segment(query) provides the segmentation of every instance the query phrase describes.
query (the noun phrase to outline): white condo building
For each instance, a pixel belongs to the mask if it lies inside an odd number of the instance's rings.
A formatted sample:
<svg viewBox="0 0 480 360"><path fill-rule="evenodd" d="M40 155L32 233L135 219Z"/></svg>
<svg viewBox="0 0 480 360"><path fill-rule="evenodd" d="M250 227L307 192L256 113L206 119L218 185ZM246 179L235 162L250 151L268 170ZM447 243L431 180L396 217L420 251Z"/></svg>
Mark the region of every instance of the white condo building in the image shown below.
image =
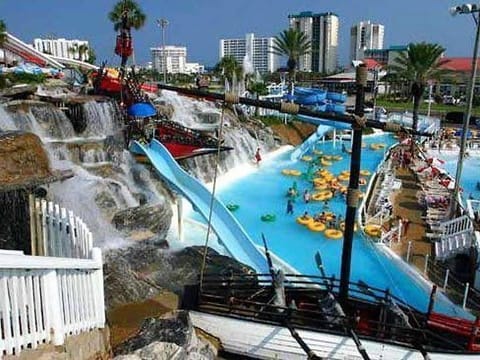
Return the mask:
<svg viewBox="0 0 480 360"><path fill-rule="evenodd" d="M362 21L352 26L350 34L351 39L350 50L350 61L364 59L366 50L377 49L383 49L384 41L384 26L380 24L375 24L368 21Z"/></svg>
<svg viewBox="0 0 480 360"><path fill-rule="evenodd" d="M338 54L339 32L339 19L337 15L331 12L315 14L311 12L301 12L300 14L288 15L290 28L294 28L303 32L311 43L311 50L299 59L298 69L301 71L307 71L329 73L336 71L338 67Z"/></svg>
<svg viewBox="0 0 480 360"><path fill-rule="evenodd" d="M89 57L88 51L79 51L80 47L83 46L89 49L89 45L88 41L82 40L68 40L63 38L55 39L44 39L36 38L33 42L33 47L37 50L44 53L55 56L59 57L72 59L84 61L87 61Z"/></svg>
<svg viewBox="0 0 480 360"><path fill-rule="evenodd" d="M176 46L168 45L164 47L151 48L150 50L152 55L152 64L154 69L163 74L166 59L166 71L170 74L195 74L204 72L204 66L197 63L187 63L187 48L183 46Z"/></svg>
<svg viewBox="0 0 480 360"><path fill-rule="evenodd" d="M247 33L244 39L221 39L219 43L219 60L226 56L232 56L237 60L239 64L244 64L244 59L247 57L250 61L254 70L260 73L270 73L277 70L279 63L279 57L271 51L272 49L274 38L270 37L256 38L253 33Z"/></svg>

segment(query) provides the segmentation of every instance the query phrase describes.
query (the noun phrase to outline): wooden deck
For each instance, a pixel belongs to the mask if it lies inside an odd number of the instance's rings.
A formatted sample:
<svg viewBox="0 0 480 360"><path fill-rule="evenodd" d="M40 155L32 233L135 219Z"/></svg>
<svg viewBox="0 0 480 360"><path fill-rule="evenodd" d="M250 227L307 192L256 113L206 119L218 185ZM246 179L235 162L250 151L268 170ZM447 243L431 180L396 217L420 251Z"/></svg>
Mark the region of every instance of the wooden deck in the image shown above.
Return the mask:
<svg viewBox="0 0 480 360"><path fill-rule="evenodd" d="M425 255L432 256L432 245L425 236L427 225L422 216L425 210L418 202L417 195L421 190L418 185L416 177L412 170L408 168L402 168L398 167L395 172L396 178L402 181L402 186L399 190L395 191L391 197L393 208L393 218L395 219L399 217L405 219L409 220L406 232L404 232L400 242L392 244L392 250L400 256L405 258L407 253L408 242L412 240L412 246L410 262L416 266L419 270L423 272L425 261Z"/></svg>

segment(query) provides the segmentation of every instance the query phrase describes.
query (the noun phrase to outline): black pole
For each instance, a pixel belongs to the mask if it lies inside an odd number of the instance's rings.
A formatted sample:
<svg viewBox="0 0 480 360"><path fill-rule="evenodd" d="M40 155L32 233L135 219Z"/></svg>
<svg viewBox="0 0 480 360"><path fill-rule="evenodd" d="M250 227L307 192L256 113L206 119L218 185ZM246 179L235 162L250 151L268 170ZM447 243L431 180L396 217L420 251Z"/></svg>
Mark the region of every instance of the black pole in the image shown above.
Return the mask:
<svg viewBox="0 0 480 360"><path fill-rule="evenodd" d="M202 98L211 101L224 101L242 104L252 106L256 106L268 109L276 110L281 112L304 115L320 119L336 121L353 125L355 122L354 115L348 113L344 114L340 114L332 112L326 112L316 111L306 107L291 103L281 103L269 101L259 100L236 96L236 99L231 99L229 94L207 92L203 90L183 88L157 83L158 88L171 91L190 96ZM398 132L403 130L408 133L432 138L432 134L415 131L387 122L383 122L367 119L365 125L369 127L380 129L389 132Z"/></svg>
<svg viewBox="0 0 480 360"><path fill-rule="evenodd" d="M366 122L362 119L364 115L364 111L365 89L367 81L367 70L366 66L362 64L356 68L356 96L355 111L357 121L352 125L353 133L353 139L351 160L350 167L350 177L347 198L347 205L345 221L345 228L342 254L341 273L339 295L339 299L341 303L345 304L348 297L348 292L350 277L352 249L356 211L358 204L358 198L359 178L361 157L362 131Z"/></svg>

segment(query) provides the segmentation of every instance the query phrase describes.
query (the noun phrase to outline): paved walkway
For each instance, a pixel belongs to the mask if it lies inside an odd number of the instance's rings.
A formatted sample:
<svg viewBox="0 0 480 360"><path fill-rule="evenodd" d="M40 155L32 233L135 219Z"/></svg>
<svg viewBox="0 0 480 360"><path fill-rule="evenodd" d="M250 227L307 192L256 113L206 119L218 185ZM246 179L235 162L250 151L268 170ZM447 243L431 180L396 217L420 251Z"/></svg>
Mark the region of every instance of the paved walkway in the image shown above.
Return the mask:
<svg viewBox="0 0 480 360"><path fill-rule="evenodd" d="M401 256L405 258L407 253L408 242L412 240L412 248L410 262L416 266L423 272L426 254L431 255L432 248L431 244L425 236L427 226L425 220L421 219L424 212L424 207L418 203L416 194L421 191L417 183L415 175L409 168L397 168L395 172L396 178L402 181L402 187L392 195L393 213L394 220L398 217L409 220L406 232L404 231L400 242L392 244L392 250Z"/></svg>

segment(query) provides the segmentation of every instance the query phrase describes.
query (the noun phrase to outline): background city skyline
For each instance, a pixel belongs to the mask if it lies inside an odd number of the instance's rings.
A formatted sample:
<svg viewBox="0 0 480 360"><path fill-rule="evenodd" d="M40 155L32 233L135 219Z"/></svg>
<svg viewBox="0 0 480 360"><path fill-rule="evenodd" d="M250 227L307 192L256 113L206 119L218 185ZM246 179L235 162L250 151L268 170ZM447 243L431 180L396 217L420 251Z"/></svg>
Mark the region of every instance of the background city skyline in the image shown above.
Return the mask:
<svg viewBox="0 0 480 360"><path fill-rule="evenodd" d="M223 38L244 38L245 34L252 32L259 36L274 36L288 27L288 15L304 11L321 12L331 11L337 14L340 20L339 64L343 66L348 63L350 44L350 27L361 20L368 20L385 25L385 47L423 41L438 43L446 48L448 56L471 57L474 34L474 22L467 16L450 17L448 8L460 3L452 0L403 1L385 0L369 0L361 4L352 4L352 0L326 0L322 4L308 0L291 1L285 0L240 0L235 2L222 0L180 0L176 2L161 2L153 0L138 0L147 16L147 21L144 27L138 31L133 31L136 63L143 64L151 60L149 48L161 45L161 31L156 24L156 19L162 17L169 20L167 31L167 45L182 45L188 47L188 60L211 66L218 62L219 40ZM16 36L29 43L36 37L59 37L88 40L96 52L98 62L105 60L110 64L117 64L120 60L113 53L115 33L107 15L117 1L112 0L96 2L81 0L72 3L58 0L45 0L41 2L22 2L6 1L0 2L0 13L10 31Z"/></svg>

